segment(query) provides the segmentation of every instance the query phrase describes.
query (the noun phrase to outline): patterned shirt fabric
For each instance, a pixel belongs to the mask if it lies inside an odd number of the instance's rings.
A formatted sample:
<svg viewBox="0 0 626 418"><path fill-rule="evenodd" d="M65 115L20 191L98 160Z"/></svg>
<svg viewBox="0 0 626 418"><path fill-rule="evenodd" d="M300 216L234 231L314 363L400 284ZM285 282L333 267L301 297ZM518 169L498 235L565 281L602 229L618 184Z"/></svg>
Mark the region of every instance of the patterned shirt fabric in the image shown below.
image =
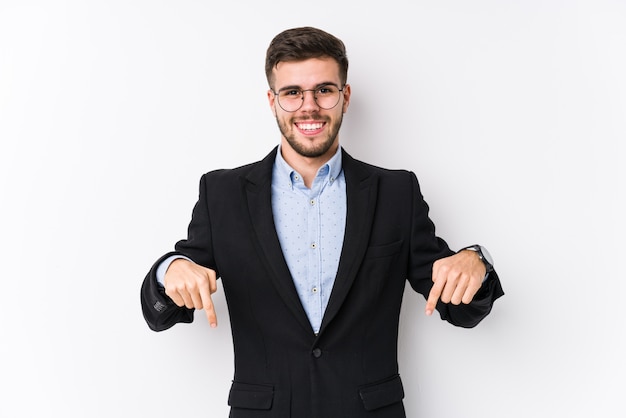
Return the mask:
<svg viewBox="0 0 626 418"><path fill-rule="evenodd" d="M341 149L340 146L335 155L319 169L310 189L305 185L301 175L291 168L283 158L279 149L273 169L271 198L274 221L283 254L293 279L297 292L314 332L318 333L336 276L344 238L347 204L345 178L342 170Z"/></svg>

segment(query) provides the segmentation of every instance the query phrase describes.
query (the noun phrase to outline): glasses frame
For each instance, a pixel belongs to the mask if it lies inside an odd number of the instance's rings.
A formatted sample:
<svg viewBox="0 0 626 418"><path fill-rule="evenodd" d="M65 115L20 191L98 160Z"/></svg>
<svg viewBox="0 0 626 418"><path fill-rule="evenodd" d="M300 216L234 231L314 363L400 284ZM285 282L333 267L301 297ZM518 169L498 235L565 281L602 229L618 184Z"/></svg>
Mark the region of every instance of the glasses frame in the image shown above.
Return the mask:
<svg viewBox="0 0 626 418"><path fill-rule="evenodd" d="M326 83L320 85L313 89L288 88L284 88L277 91L270 89L279 105L281 109L286 112L291 113L296 112L301 109L304 103L305 92L312 92L314 100L317 106L324 110L330 110L336 107L340 103L341 94L344 90L346 86L345 83L340 89L338 84L331 83ZM327 86L337 87L339 94L337 102L331 107L327 108L323 107L319 104L317 100L316 91ZM283 107L278 96L280 92L287 90L299 90L302 94L300 106L294 110L288 110Z"/></svg>

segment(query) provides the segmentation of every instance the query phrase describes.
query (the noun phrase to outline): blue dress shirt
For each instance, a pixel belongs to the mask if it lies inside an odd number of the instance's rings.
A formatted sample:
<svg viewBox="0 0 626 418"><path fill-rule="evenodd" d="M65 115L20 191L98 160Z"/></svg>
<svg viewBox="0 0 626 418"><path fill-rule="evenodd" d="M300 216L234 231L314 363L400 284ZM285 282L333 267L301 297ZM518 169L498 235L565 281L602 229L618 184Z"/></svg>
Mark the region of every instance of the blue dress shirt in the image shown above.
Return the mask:
<svg viewBox="0 0 626 418"><path fill-rule="evenodd" d="M279 151L273 168L271 201L275 225L281 247L300 299L315 334L319 331L323 315L326 309L337 271L344 238L346 218L346 187L342 167L340 147L334 156L318 170L310 189L305 186L302 176L287 164Z"/></svg>

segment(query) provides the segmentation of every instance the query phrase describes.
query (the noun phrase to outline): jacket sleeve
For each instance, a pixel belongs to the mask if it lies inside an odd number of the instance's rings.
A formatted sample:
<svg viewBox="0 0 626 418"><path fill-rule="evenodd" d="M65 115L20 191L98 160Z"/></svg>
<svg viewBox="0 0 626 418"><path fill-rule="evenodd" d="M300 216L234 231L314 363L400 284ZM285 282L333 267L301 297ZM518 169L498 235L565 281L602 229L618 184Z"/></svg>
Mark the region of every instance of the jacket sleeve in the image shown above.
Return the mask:
<svg viewBox="0 0 626 418"><path fill-rule="evenodd" d="M413 216L412 223L409 274L409 281L412 287L427 299L433 285L432 278L432 264L437 260L454 254L445 241L436 235L435 226L429 217L429 208L421 193L417 179L412 172L412 194ZM456 326L467 328L475 327L480 322L489 314L496 299L504 295L499 278L496 272L492 271L486 279L470 304L455 305L438 302L436 308L442 319Z"/></svg>
<svg viewBox="0 0 626 418"><path fill-rule="evenodd" d="M192 323L195 310L177 306L165 293L164 289L157 281L156 272L159 265L167 258L173 255L184 255L198 264L217 271L213 254L210 218L208 200L209 195L207 173L200 179L199 197L194 207L188 230L187 238L176 242L175 251L165 254L154 264L144 279L141 288L141 301L143 316L151 330L158 331L166 330L177 323Z"/></svg>
<svg viewBox="0 0 626 418"><path fill-rule="evenodd" d="M172 252L160 258L152 267L144 279L141 288L141 305L144 318L150 328L154 331L162 331L167 329L178 323L191 323L193 320L194 310L183 307L179 307L166 295L163 287L157 282L156 273L157 269L161 262L170 256L178 253Z"/></svg>
<svg viewBox="0 0 626 418"><path fill-rule="evenodd" d="M451 304L445 304L439 301L437 305L437 309L442 319L447 321L455 325L467 328L472 328L479 324L490 312L496 299L504 295L504 294L497 272L491 271L472 301L468 304L453 305Z"/></svg>

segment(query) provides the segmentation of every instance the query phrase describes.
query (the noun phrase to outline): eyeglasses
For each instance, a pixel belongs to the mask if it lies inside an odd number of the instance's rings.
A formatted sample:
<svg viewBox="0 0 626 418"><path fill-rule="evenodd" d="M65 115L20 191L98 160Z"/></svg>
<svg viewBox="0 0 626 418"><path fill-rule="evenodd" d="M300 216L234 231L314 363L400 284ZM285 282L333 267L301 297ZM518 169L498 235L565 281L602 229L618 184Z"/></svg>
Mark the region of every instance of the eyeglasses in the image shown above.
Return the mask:
<svg viewBox="0 0 626 418"><path fill-rule="evenodd" d="M313 89L309 89L305 90L297 88L288 88L282 89L277 92L271 90L277 99L280 107L287 112L294 112L300 109L304 102L304 93L308 91L313 92L314 99L317 105L322 109L328 110L334 108L339 102L341 93L344 89L332 84L326 84Z"/></svg>

